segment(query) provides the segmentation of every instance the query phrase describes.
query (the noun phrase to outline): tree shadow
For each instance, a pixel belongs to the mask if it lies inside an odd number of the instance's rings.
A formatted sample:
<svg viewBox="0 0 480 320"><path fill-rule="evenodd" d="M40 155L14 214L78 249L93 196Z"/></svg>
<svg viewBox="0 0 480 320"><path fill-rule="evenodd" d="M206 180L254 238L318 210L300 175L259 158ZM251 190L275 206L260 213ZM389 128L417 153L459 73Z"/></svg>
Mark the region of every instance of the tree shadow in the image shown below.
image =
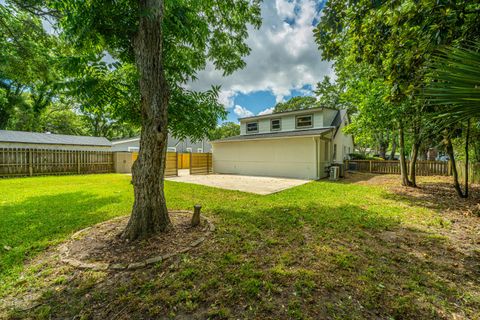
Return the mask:
<svg viewBox="0 0 480 320"><path fill-rule="evenodd" d="M319 319L350 318L440 319L455 316L469 318L478 313L480 309L477 289L480 285L478 256L468 256L454 247L448 239L424 230L405 227L397 217L386 212L381 213L354 205L329 205L311 201L305 205L258 207L233 208L228 206L213 209L209 214L218 226L214 236L193 251L153 267L132 272L97 272L68 269L63 273L54 277L44 276L41 296L31 302L35 307L26 311L17 310L9 314L11 318L35 317L39 315L54 318L113 318L118 319L141 318L177 318L182 319L229 318L241 315L245 318L313 318ZM56 260L51 262L50 268L59 267Z"/></svg>
<svg viewBox="0 0 480 320"><path fill-rule="evenodd" d="M88 226L118 215L104 208L109 205L120 202L120 196L101 196L97 194L85 192L70 192L54 195L32 196L23 201L18 203L2 205L0 209L0 247L8 246L9 250L0 250L0 258L2 262L0 266L0 281L2 276L15 275L27 259L31 258L44 249L63 240L71 233Z"/></svg>
<svg viewBox="0 0 480 320"><path fill-rule="evenodd" d="M480 186L476 185L471 185L469 198L460 198L455 191L451 183L436 181L434 182L420 182L418 188L408 188L397 186L389 189L389 193L385 195L385 198L392 200L405 202L410 205L425 207L440 212L451 211L464 214L472 214L480 216Z"/></svg>

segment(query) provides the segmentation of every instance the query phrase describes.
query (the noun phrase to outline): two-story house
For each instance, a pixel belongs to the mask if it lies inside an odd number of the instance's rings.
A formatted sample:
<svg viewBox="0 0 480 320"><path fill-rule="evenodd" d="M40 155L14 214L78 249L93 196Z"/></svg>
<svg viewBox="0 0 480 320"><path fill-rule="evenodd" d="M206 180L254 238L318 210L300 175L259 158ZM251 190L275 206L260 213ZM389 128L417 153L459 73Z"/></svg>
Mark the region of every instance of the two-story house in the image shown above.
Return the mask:
<svg viewBox="0 0 480 320"><path fill-rule="evenodd" d="M218 173L311 179L318 179L328 176L326 170L333 162L343 162L353 150L353 137L343 133L342 128L348 124L348 118L345 110L336 110L324 108L313 108L304 110L282 112L239 119L241 128L241 135L218 140L212 142L214 171Z"/></svg>

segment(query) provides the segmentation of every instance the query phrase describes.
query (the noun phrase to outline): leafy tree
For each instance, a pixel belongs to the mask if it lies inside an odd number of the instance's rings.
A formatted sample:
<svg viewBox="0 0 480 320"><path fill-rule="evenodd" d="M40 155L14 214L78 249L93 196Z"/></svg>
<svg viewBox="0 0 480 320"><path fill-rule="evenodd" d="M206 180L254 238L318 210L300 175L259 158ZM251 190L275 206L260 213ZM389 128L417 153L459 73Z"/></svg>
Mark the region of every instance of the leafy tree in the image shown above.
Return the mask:
<svg viewBox="0 0 480 320"><path fill-rule="evenodd" d="M216 140L225 138L233 136L240 135L240 125L236 123L232 122L225 122L213 130L210 134L210 139L212 140Z"/></svg>
<svg viewBox="0 0 480 320"><path fill-rule="evenodd" d="M355 107L350 109L352 114L350 123L345 129L346 132L355 136L356 143L373 146L377 149L381 158L386 159L387 150L391 142L395 140L393 119L395 110L390 103L385 98L388 94L388 87L386 87L381 79L369 79L359 74L353 76L349 79L347 88L342 98L355 104ZM392 143L392 149L394 149L394 143Z"/></svg>
<svg viewBox="0 0 480 320"><path fill-rule="evenodd" d="M317 84L315 92L318 98L318 102L317 103L319 106L334 109L348 109L348 106L342 98L342 94L344 91L344 87L340 82L332 83L329 76L325 76L323 80Z"/></svg>
<svg viewBox="0 0 480 320"><path fill-rule="evenodd" d="M57 91L57 83L59 76L58 57L54 52L60 47L56 38L47 34L43 28L40 19L30 14L17 9L16 7L7 3L0 5L0 54L0 100L0 129L11 128L25 130L36 130L38 124L36 120L45 109L50 105Z"/></svg>
<svg viewBox="0 0 480 320"><path fill-rule="evenodd" d="M447 0L443 1L426 1L396 0L387 2L366 0L354 1L331 0L326 3L323 16L315 31L315 35L324 59L333 60L337 63L353 66L360 63L367 63L389 88L388 99L398 111L396 119L399 137L402 183L406 185L413 185L407 175L405 156L405 131L409 126L412 139L413 155L417 154L422 134L423 116L417 117L425 112L425 104L414 94L422 89L427 81L426 66L439 46L465 42L467 37L478 37L480 32L478 16L480 4L475 2ZM416 157L412 157L411 171L414 178Z"/></svg>
<svg viewBox="0 0 480 320"><path fill-rule="evenodd" d="M183 84L195 77L198 70L203 69L208 61L227 75L246 65L242 58L251 51L245 43L248 23L258 27L260 23L260 7L257 1L239 0L220 1L152 0L128 1L73 0L43 1L32 0L38 13L46 7L54 10L57 15L62 34L73 44L79 45L79 49L95 51L97 55L106 50L122 64L134 65L138 73L139 110L141 127L140 154L132 169L132 177L135 199L131 218L124 233L125 237L133 240L168 230L171 226L163 190L163 183L168 130L181 135L190 129L197 138L208 133L216 124L217 119L226 115L223 106L212 102L212 98L216 98L217 91L214 87L210 92L199 94L185 90ZM208 115L207 120L214 120L209 126L203 127L204 121L199 121L198 115ZM177 112L185 101L191 108ZM17 1L19 7L25 2Z"/></svg>
<svg viewBox="0 0 480 320"><path fill-rule="evenodd" d="M289 111L300 110L312 108L319 107L317 100L315 97L307 96L298 96L292 98L285 102L281 102L276 104L274 108L274 113Z"/></svg>

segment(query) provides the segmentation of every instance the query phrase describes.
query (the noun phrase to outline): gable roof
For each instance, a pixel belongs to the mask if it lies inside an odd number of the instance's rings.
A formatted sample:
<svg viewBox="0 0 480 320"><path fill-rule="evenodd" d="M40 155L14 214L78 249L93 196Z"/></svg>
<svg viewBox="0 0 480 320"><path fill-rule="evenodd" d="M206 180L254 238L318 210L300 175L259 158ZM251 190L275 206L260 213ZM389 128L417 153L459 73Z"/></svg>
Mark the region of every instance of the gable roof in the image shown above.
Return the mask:
<svg viewBox="0 0 480 320"><path fill-rule="evenodd" d="M109 140L103 137L79 136L70 135L52 134L32 132L16 131L4 130L0 130L0 142L20 143L41 144L49 144L72 145L95 146L100 146L109 147L113 144Z"/></svg>

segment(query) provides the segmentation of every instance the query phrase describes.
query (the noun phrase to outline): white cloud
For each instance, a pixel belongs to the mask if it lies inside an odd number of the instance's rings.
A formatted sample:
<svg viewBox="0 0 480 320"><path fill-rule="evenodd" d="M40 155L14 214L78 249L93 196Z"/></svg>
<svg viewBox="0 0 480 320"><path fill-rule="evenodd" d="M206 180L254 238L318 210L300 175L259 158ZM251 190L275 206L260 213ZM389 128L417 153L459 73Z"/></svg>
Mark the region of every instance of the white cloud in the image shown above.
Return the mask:
<svg viewBox="0 0 480 320"><path fill-rule="evenodd" d="M234 105L234 99L236 95L235 91L231 90L221 90L219 93L219 99L218 97L219 102L225 106L225 108L232 108Z"/></svg>
<svg viewBox="0 0 480 320"><path fill-rule="evenodd" d="M272 108L268 108L258 113L258 115L265 115L273 113L274 107L270 107Z"/></svg>
<svg viewBox="0 0 480 320"><path fill-rule="evenodd" d="M233 110L236 115L240 118L254 116L254 114L249 110L239 105L235 105L234 110Z"/></svg>
<svg viewBox="0 0 480 320"><path fill-rule="evenodd" d="M262 14L263 22L262 26L258 31L250 28L247 42L252 50L250 55L245 58L247 65L245 69L238 71L227 77L223 77L221 72L214 70L213 64L209 64L205 70L199 73L198 80L189 85L195 90L206 90L212 85L222 85L222 91L221 95L228 98L221 101L228 107L233 107L232 100L235 93L249 93L262 90L270 91L276 98L277 103L283 101L286 96L290 95L293 89L300 89L306 85L314 85L323 79L324 75L329 75L333 73L329 63L321 60L321 55L314 40L312 21L320 19L321 13L316 8L316 0L265 0L262 4Z"/></svg>

